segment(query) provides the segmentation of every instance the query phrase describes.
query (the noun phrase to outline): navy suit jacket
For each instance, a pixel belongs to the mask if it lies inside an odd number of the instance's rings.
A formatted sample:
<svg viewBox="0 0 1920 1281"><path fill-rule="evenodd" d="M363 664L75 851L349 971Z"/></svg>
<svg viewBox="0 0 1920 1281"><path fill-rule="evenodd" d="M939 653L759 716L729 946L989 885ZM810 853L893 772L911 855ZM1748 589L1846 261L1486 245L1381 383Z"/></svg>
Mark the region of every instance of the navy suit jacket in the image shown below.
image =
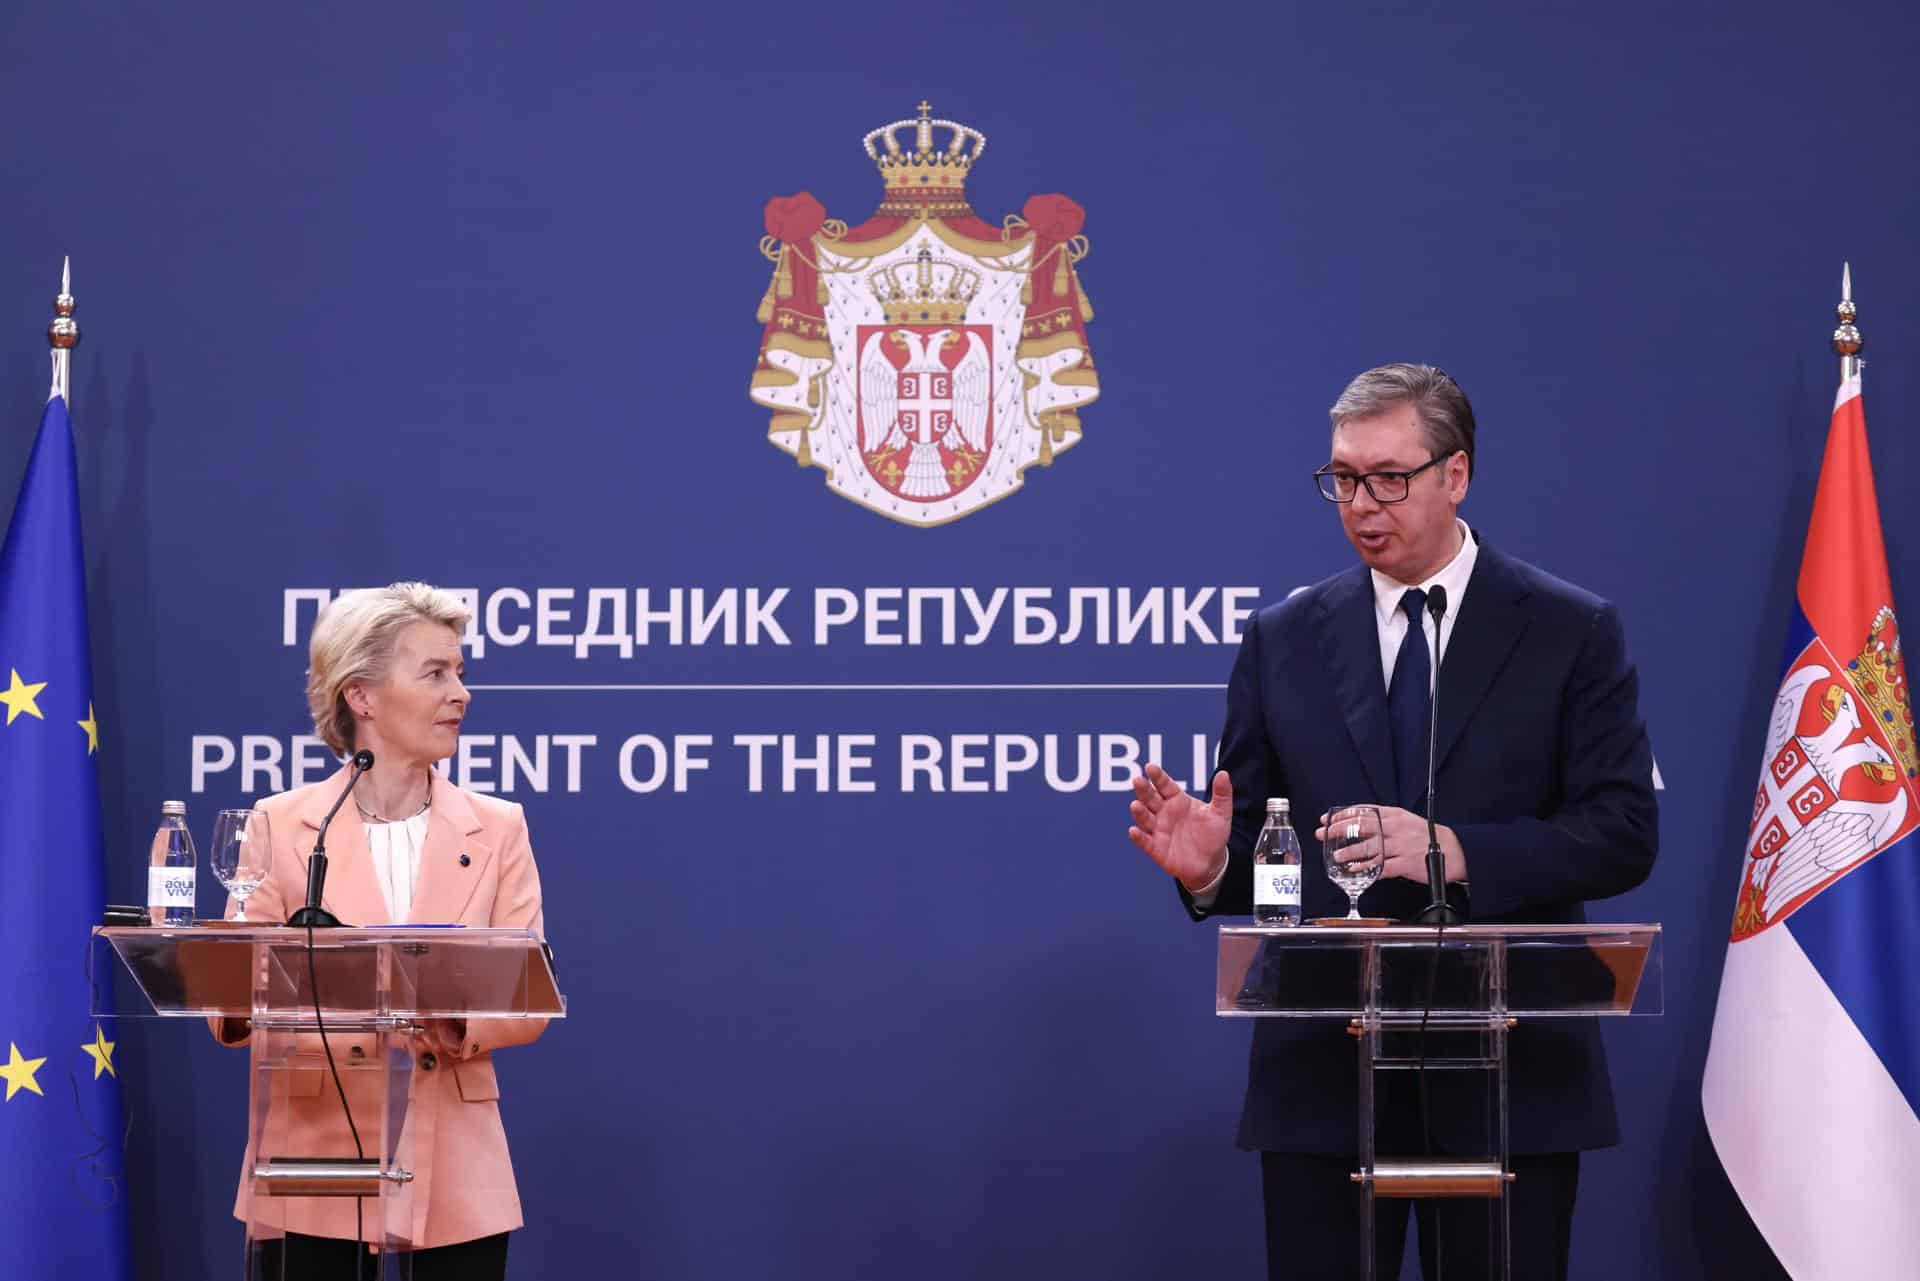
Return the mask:
<svg viewBox="0 0 1920 1281"><path fill-rule="evenodd" d="M1658 846L1650 746L1637 705L1638 680L1613 606L1481 542L1472 576L1443 648L1438 685L1436 817L1456 833L1467 857L1469 921L1481 923L1574 923L1585 921L1584 902L1621 893L1646 879ZM1252 850L1269 796L1289 797L1304 851L1303 903L1306 917L1344 915L1347 898L1325 875L1312 820L1334 806L1372 801L1390 805L1395 794L1394 759L1370 574L1360 565L1258 612L1246 633L1231 676L1219 763L1232 777L1235 801L1227 872L1212 907L1203 912L1181 891L1193 917L1252 912ZM1239 1145L1250 1149L1340 1154L1356 1150L1357 1060L1354 1042L1337 1023L1257 1019ZM1509 1135L1514 1152L1572 1151L1616 1143L1617 1124L1599 1031L1591 1018L1525 1022L1509 1036ZM1428 901L1424 885L1397 878L1378 882L1360 899L1362 914L1410 920ZM1445 1144L1439 1097L1435 1097L1435 1134Z"/></svg>

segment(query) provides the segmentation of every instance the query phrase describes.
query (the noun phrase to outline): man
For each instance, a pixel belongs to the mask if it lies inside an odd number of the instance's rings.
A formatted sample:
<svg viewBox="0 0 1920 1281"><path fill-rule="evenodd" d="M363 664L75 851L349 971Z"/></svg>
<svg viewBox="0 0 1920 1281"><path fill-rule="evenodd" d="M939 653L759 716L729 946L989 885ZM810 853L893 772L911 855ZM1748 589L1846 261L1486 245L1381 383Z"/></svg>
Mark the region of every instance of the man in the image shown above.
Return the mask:
<svg viewBox="0 0 1920 1281"><path fill-rule="evenodd" d="M1269 796L1287 796L1301 831L1305 868L1321 865L1319 817L1335 806L1370 801L1382 807L1383 851L1381 879L1362 896L1363 913L1411 920L1428 904L1426 784L1432 657L1439 655L1436 805L1449 899L1479 923L1583 922L1583 902L1624 892L1647 877L1658 843L1652 760L1619 618L1610 604L1494 549L1457 518L1473 475L1475 422L1466 395L1441 369L1396 363L1359 374L1332 407L1332 457L1316 476L1363 563L1259 612L1246 633L1230 679L1226 723L1210 803L1188 795L1156 764L1135 780L1130 839L1175 877L1192 918L1252 910L1252 850ZM1238 1143L1261 1153L1271 1276L1351 1277L1359 1265L1360 1195L1349 1180L1356 1148L1356 1051L1341 1025L1258 1020ZM1509 1036L1512 1276L1565 1277L1579 1151L1613 1145L1618 1131L1602 1048L1592 1020L1524 1023ZM1452 1277L1485 1276L1486 1230L1464 1230L1480 1205L1441 1216L1445 1272ZM1382 1276L1392 1276L1404 1244L1408 1202L1381 1200L1375 1226ZM1422 1140L1418 1110L1395 1102L1387 1106L1380 1150L1411 1156ZM1346 896L1322 876L1303 877L1306 917L1343 915ZM1416 1202L1424 1273L1433 1278L1434 1202ZM1444 588L1449 606L1438 626L1426 606L1433 588ZM1431 1128L1444 1151L1443 1111L1436 1106Z"/></svg>

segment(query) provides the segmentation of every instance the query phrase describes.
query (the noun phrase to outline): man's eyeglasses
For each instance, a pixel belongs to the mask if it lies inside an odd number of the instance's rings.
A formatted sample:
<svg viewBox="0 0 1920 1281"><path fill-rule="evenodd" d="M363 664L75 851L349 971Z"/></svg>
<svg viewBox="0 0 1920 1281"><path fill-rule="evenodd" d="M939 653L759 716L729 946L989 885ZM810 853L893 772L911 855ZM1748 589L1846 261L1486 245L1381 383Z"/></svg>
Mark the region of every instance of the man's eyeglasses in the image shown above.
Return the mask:
<svg viewBox="0 0 1920 1281"><path fill-rule="evenodd" d="M1328 501L1342 504L1352 502L1362 484L1376 502L1384 504L1398 503L1408 499L1410 480L1451 457L1451 452L1437 455L1421 466L1410 471L1381 471L1359 474L1337 468L1330 462L1314 472L1316 484L1322 496Z"/></svg>

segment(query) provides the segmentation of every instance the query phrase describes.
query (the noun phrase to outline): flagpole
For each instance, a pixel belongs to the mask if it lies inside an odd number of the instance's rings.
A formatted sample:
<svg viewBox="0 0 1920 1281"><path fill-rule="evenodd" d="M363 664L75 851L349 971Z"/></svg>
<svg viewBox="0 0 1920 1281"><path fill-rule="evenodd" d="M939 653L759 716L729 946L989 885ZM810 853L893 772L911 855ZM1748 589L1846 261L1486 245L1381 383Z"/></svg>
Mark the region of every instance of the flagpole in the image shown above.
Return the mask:
<svg viewBox="0 0 1920 1281"><path fill-rule="evenodd" d="M1841 357L1841 379L1843 383L1859 379L1864 363L1860 355L1864 345L1862 335L1854 323L1857 315L1857 309L1851 297L1850 264L1843 264L1842 299L1837 308L1839 324L1832 337L1832 348Z"/></svg>
<svg viewBox="0 0 1920 1281"><path fill-rule="evenodd" d="M79 325L73 318L75 300L71 292L70 257L63 258L62 285L54 303L56 315L48 327L48 339L51 351L52 379L49 398L60 397L71 408L70 385L70 356L80 337Z"/></svg>

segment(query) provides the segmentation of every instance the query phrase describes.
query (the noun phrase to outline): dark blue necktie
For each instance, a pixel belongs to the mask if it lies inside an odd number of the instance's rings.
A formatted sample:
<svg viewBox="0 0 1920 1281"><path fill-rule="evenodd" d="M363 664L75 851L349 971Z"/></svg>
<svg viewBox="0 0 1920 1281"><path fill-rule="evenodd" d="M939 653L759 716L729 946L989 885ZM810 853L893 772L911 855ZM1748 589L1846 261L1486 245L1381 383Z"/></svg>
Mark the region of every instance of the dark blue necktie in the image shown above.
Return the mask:
<svg viewBox="0 0 1920 1281"><path fill-rule="evenodd" d="M1419 589L1408 589L1401 598L1400 609L1407 615L1408 629L1399 649L1388 691L1388 700L1395 755L1399 807L1424 815L1430 705L1431 664L1422 620L1427 594Z"/></svg>

